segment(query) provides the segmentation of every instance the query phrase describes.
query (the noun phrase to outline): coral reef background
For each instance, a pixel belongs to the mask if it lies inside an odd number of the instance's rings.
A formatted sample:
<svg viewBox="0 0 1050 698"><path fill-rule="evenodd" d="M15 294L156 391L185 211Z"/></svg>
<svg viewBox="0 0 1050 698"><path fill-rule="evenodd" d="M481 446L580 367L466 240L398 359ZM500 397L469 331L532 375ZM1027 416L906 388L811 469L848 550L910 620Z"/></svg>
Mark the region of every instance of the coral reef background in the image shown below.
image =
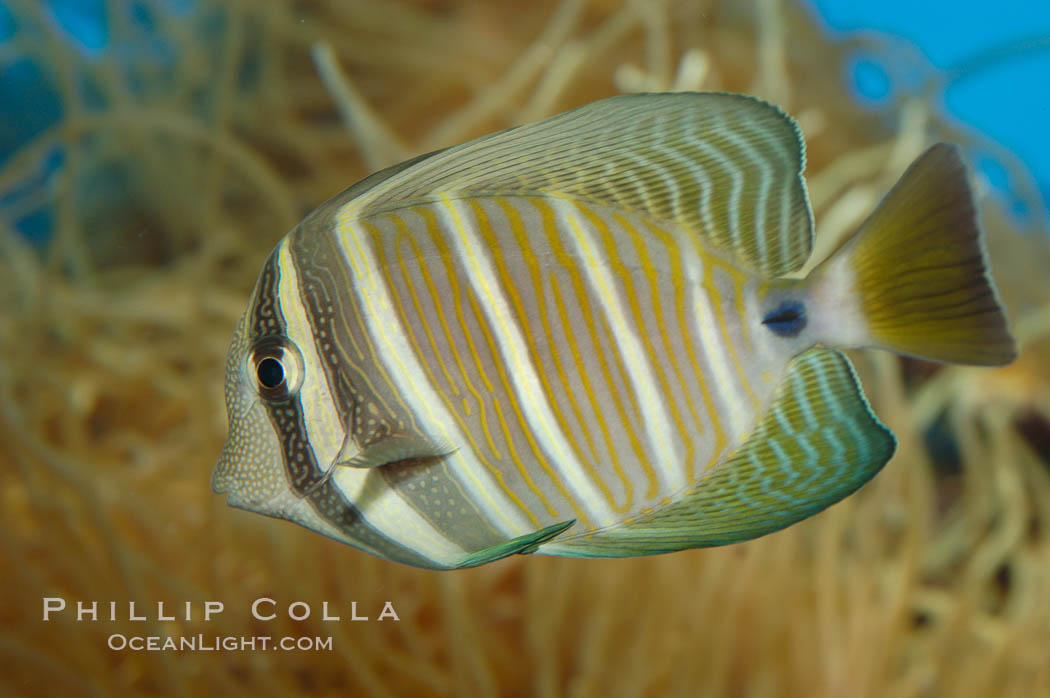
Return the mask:
<svg viewBox="0 0 1050 698"><path fill-rule="evenodd" d="M529 555L457 573L431 573L384 562L290 524L231 509L207 485L226 430L221 378L227 342L267 251L311 208L369 172L403 158L626 90L711 89L754 93L796 114L807 137L809 189L818 225L817 260L857 226L914 156L938 139L974 146L976 137L947 125L930 99L938 79L933 70L877 110L857 105L840 76L844 56L871 39L852 36L830 43L806 11L787 0L510 0L108 1L105 52L71 41L44 2L5 0L13 31L0 58L6 80L25 69L57 93L56 119L25 127L30 136L0 162L0 649L0 694L30 696L80 695L629 696L1050 696L1050 242L1043 217L1020 222L991 197L982 206L991 262L1023 352L1015 364L998 370L944 367L873 352L852 354L874 408L900 439L898 455L863 491L800 525L743 545L630 560L571 560ZM111 634L332 637L332 651L135 652L106 646ZM78 621L69 612L42 622L42 597L120 603L121 620ZM248 611L253 598L276 599L278 618L259 622ZM223 600L226 611L204 623L199 611L204 600ZM295 622L285 610L295 600L312 605L311 618ZM129 621L125 609L131 599L154 620ZM178 611L174 621L155 621L157 600ZM336 623L320 619L323 600L343 617ZM375 619L386 600L401 621ZM372 621L349 622L350 601ZM185 600L196 604L192 621L180 618Z"/></svg>

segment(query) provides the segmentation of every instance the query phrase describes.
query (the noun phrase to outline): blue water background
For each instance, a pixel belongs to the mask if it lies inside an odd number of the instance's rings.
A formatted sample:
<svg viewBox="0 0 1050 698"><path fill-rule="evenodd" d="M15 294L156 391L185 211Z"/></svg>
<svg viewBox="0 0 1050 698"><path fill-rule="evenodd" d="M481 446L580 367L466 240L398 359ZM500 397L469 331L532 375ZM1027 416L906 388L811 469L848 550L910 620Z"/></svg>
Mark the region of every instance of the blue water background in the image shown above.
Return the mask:
<svg viewBox="0 0 1050 698"><path fill-rule="evenodd" d="M1029 169L1044 202L1050 199L1050 0L999 0L995 3L973 0L883 0L868 2L853 0L803 0L820 16L832 40L857 31L876 32L891 38L889 51L860 50L844 64L842 78L861 102L873 109L885 108L904 93L926 89L928 85L918 78L932 66L944 77L934 98L955 119L980 131L1018 157ZM4 2L0 0L0 164L8 159L23 145L61 119L61 105L55 88L33 61L3 50L20 28ZM144 55L160 61L173 58L163 37L152 35L152 4L127 0L120 7L141 33L133 44L116 46L111 42L106 17L106 0L40 0L69 41L89 60L109 50L141 60ZM972 153L981 177L994 189L1021 222L1044 221L1045 204L1020 194L1026 190L1014 169L1004 165L1001 149ZM12 190L0 191L0 211L47 182L63 165L64 153L58 148L44 156L35 175ZM45 248L53 231L53 213L48 206L24 213L13 223L32 243ZM166 0L161 5L177 16L194 12L197 0ZM914 45L926 66L914 66L899 57L915 55L904 43Z"/></svg>
<svg viewBox="0 0 1050 698"><path fill-rule="evenodd" d="M1045 213L1045 202L1050 201L1050 0L998 0L992 3L974 0L805 0L819 15L832 38L853 32L873 32L911 44L943 78L940 93L934 97L949 116L979 131L1018 157L1031 173L1043 201L1036 203ZM918 89L907 69L895 63L894 56L860 52L843 67L844 77L860 101L876 107L894 98L899 90ZM978 171L1022 222L1044 213L1030 210L1030 202L1016 195L1023 188L995 154L975 156Z"/></svg>

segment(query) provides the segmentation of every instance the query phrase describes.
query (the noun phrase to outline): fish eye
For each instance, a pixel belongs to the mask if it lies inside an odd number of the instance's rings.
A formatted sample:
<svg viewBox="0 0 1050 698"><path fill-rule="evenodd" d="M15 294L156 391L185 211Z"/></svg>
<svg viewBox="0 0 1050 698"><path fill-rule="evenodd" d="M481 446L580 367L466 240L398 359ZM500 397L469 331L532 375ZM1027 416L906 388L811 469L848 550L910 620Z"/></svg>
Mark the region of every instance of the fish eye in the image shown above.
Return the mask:
<svg viewBox="0 0 1050 698"><path fill-rule="evenodd" d="M271 336L259 339L249 354L248 371L254 376L256 389L261 397L270 402L278 402L286 400L294 396L301 386L303 377L303 365L301 355L293 342L285 337Z"/></svg>
<svg viewBox="0 0 1050 698"><path fill-rule="evenodd" d="M271 389L279 387L285 380L285 373L283 365L278 359L271 357L265 357L257 364L257 377L259 382L263 387Z"/></svg>

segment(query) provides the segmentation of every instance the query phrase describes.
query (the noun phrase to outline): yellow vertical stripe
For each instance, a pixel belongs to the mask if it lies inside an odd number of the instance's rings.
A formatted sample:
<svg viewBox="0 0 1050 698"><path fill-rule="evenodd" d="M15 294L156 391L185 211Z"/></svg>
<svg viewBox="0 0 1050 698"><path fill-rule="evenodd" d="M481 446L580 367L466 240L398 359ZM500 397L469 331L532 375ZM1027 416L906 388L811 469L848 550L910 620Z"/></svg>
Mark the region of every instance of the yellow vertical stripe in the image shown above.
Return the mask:
<svg viewBox="0 0 1050 698"><path fill-rule="evenodd" d="M419 269L432 301L446 340L468 392L473 396L477 403L482 431L488 445L495 458L500 461L503 457L492 436L483 397L471 380L457 347L447 314L444 309L441 299L427 265L420 263ZM464 327L461 300L461 294L456 276L449 256L442 254L442 260L453 295L452 301L458 318L460 327ZM428 235L433 239L440 237L435 215L431 210L418 207L412 210L422 218ZM409 238L418 260L421 256L420 249L415 241ZM472 445L480 455L481 452L472 435L468 432ZM463 400L465 411L469 416L469 403L465 396ZM482 372L482 380L487 385L491 385ZM464 333L468 342L472 341L468 333Z"/></svg>
<svg viewBox="0 0 1050 698"><path fill-rule="evenodd" d="M501 207L525 261L529 265L540 318L544 326L552 356L559 365L559 369L564 377L550 333L549 322L546 313L543 289L535 268L537 262L529 247L519 212L504 197L495 197L494 201ZM536 371L548 403L577 460L586 470L588 478L598 486L605 500L614 507L612 495L607 485L598 475L591 460L585 455L571 429L552 388L548 374L543 371ZM537 344L537 336L531 325L520 293L502 254L493 254L493 260L505 293L510 300L529 351L529 357L534 366L540 366L542 362ZM495 235L487 215L479 203L473 201L472 207L482 238L490 249L497 249L501 242ZM575 407L575 400L563 377L566 392ZM584 429L584 434L594 454L588 431ZM509 239L501 244L509 244Z"/></svg>
<svg viewBox="0 0 1050 698"><path fill-rule="evenodd" d="M522 253L524 262L528 268L536 299L539 317L542 325L547 346L551 348L551 356L565 396L568 400L578 424L585 426L586 422L575 396L576 391L569 383L560 354L557 350L550 321L539 260L529 241L529 235L525 229L520 212L503 197L499 197L497 201L506 216L512 232ZM589 428L583 428L582 433L594 461L598 461L598 454ZM595 472L594 477L608 493L607 488ZM582 461L587 462L586 458L581 456ZM611 501L611 492L607 496Z"/></svg>
<svg viewBox="0 0 1050 698"><path fill-rule="evenodd" d="M559 205L573 233L576 246L586 261L585 272L598 295L618 363L627 375L624 380L632 397L635 411L648 438L650 456L641 463L650 476L650 485L646 497L651 500L658 495L662 478L665 492L681 490L686 484L681 456L676 451L676 441L671 432L671 423L666 414L670 395L666 388L661 393L652 377L654 369L660 376L659 363L648 338L647 327L638 310L638 300L631 274L625 267L616 252L609 226L584 203L565 201ZM620 297L622 290L635 311L634 327L627 320ZM597 232L599 239L595 240L592 231ZM678 433L682 434L680 420Z"/></svg>
<svg viewBox="0 0 1050 698"><path fill-rule="evenodd" d="M607 508L587 493L592 485L576 473L579 465L551 417L536 375L535 366L531 365L518 329L504 303L495 279L491 278L483 252L477 246L456 203L447 198L442 201L459 242L459 251L464 260L473 293L469 295L511 408L535 458L559 493L569 502L578 519L597 519L600 525L611 523ZM563 481L563 477L569 480L580 497L571 496ZM486 216L473 221L480 227L490 226ZM550 456L559 460L557 471L550 463ZM513 439L508 430L507 437L509 447L513 450ZM514 370L513 381L507 374L508 367ZM545 496L542 500L555 513ZM543 448L537 441L537 435L543 439ZM526 475L526 482L532 485L532 478Z"/></svg>
<svg viewBox="0 0 1050 698"><path fill-rule="evenodd" d="M569 273L577 304L581 309L600 366L621 421L621 429L631 442L635 457L640 461L645 461L645 456L640 443L629 423L624 405L618 398L607 361L601 349L594 320L596 315L587 297L586 289L575 260L568 254L560 240L555 212L543 198L536 197L528 199L540 213L545 234L557 262ZM583 386L592 407L593 413L599 424L611 455L615 471L624 484L627 508L633 507L633 482L626 474L621 456L611 439L610 429L605 419L603 406L598 401L590 381L589 372L583 364L581 353L571 330L556 277L551 273L552 284L567 342L572 350Z"/></svg>
<svg viewBox="0 0 1050 698"><path fill-rule="evenodd" d="M465 320L462 305L463 296L453 261L453 254L438 225L436 215L430 210L421 208L420 211L426 211L426 223L428 231L442 258L453 292L458 319L463 336L466 340L476 367L483 378L489 399L499 421L510 458L514 463L523 481L551 516L558 516L557 511L533 480L514 444L493 383L485 376L484 365ZM489 345L494 357L499 357L491 347L491 343L481 311L468 283L466 297ZM494 362L497 372L505 384L505 377L502 366L497 358ZM484 401L481 408L484 412Z"/></svg>
<svg viewBox="0 0 1050 698"><path fill-rule="evenodd" d="M739 320L742 324L745 318L742 306L742 283L738 271L710 253L704 253L704 275L703 288L710 299L716 315L721 333L733 362L734 368L739 381L756 412L761 409L761 402L753 390L746 372L743 367L741 359L727 322L723 305L725 300L724 295L715 283L712 270L716 267L726 270L735 284L739 283L736 289L736 306L739 311Z"/></svg>
<svg viewBox="0 0 1050 698"><path fill-rule="evenodd" d="M418 409L414 414L428 420L422 431L455 443L470 437L456 422L455 410L442 409L443 403L418 366L418 358L407 345L400 322L394 313L390 290L380 276L373 250L366 239L371 234L352 223L340 220L340 224L345 231L343 252L355 275L353 288L368 315L369 330L385 345L377 366L387 376L386 362L396 367L397 394L400 400L402 391L413 396ZM505 487L499 487L508 498L498 503L483 476L486 470L500 486L502 473L473 460L478 457L477 451L468 452L462 449L448 456L449 466L462 469L465 485L469 485L477 503L481 505L493 522L503 521L502 531L511 535L521 535L531 528L517 513L521 512L531 519L533 530L537 523L528 509L516 494Z"/></svg>
<svg viewBox="0 0 1050 698"><path fill-rule="evenodd" d="M422 306L415 288L415 281L405 259L402 245L411 246L415 261L420 259L419 249L412 237L411 233L400 214L390 214L389 218L394 224L398 232L398 236L394 243L403 284L407 289L418 317L421 323L431 351L431 355L435 357L452 395L456 397L460 396L460 390L458 384L454 381L437 345L428 317ZM417 353L420 357L424 356L420 347L415 346ZM404 319L404 312L398 298L399 308ZM374 244L379 245L380 241L374 238ZM389 269L387 269L387 278L390 283ZM415 338L411 335L414 343Z"/></svg>
<svg viewBox="0 0 1050 698"><path fill-rule="evenodd" d="M640 333L648 355L656 371L677 429L684 443L685 455L686 478L691 481L694 476L696 445L685 424L678 403L674 400L672 389L666 373L658 358L646 328L646 324L635 292L613 239L606 228L604 236L607 256L621 269L620 273L628 282L627 296L637 326L642 329ZM684 383L678 363L670 344L663 309L665 295L660 292L657 272L652 263L647 243L629 220L620 213L612 213L613 219L631 239L637 260L648 283L653 314L668 362L674 371L680 385ZM698 431L704 431L691 401L685 400ZM675 251L670 248L668 258L673 258ZM683 395L689 395L685 391L683 386Z"/></svg>
<svg viewBox="0 0 1050 698"><path fill-rule="evenodd" d="M689 254L687 250L680 247L676 239L666 231L654 224L643 221L649 231L660 239L669 248L670 256L672 284L674 288L674 303L679 327L684 335L682 339L685 347L695 380L701 391L703 397L705 410L711 421L714 431L714 440L711 458L705 466L705 471L715 463L728 444L728 439L707 383L708 378L701 367L693 339L687 332L691 324L687 319L686 292L689 282L684 272L682 260L683 256ZM695 480L696 473L690 472L691 477ZM690 461L690 468L695 466Z"/></svg>

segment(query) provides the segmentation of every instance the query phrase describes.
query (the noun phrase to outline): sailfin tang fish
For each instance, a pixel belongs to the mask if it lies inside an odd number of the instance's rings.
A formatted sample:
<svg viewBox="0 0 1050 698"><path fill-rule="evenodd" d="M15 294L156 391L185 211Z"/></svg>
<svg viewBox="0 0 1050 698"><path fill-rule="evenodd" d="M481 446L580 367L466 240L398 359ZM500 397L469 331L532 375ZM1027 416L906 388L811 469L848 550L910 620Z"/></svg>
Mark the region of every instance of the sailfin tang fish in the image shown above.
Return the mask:
<svg viewBox="0 0 1050 698"><path fill-rule="evenodd" d="M990 365L1008 363L1016 353L986 262L967 172L956 146L936 144L914 163L858 232L804 279L793 278L811 254L813 226L804 180L804 144L795 122L775 106L741 95L679 93L621 96L422 156L370 176L316 209L280 242L265 263L229 349L225 390L231 430L211 483L232 505L292 521L386 559L443 570L482 564L519 552L593 557L641 555L744 541L782 528L829 507L870 480L894 453L895 439L873 413L841 348L874 347L937 361Z"/></svg>

